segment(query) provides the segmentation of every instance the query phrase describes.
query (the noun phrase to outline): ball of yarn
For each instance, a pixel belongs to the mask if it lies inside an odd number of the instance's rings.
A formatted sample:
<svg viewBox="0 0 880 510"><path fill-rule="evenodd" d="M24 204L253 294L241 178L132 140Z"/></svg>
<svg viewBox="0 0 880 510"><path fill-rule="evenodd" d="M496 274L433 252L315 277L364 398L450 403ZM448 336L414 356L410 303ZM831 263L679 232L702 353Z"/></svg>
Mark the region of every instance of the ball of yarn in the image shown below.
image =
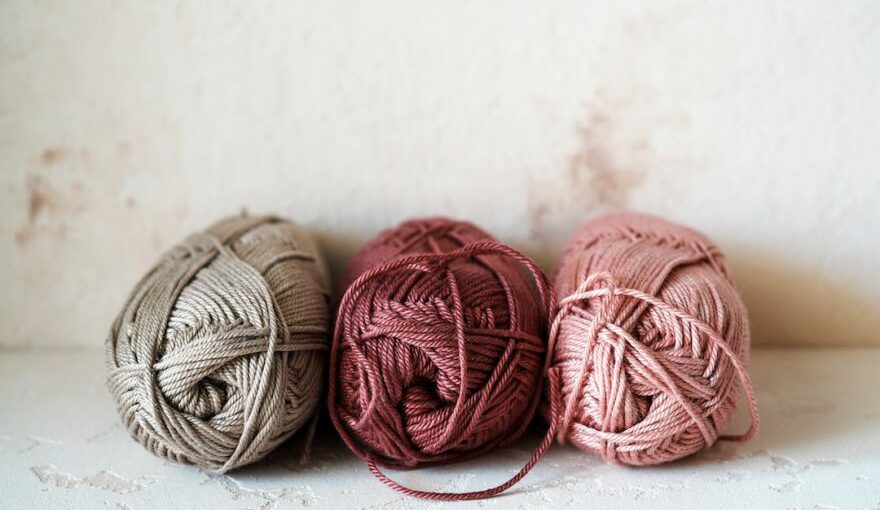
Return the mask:
<svg viewBox="0 0 880 510"><path fill-rule="evenodd" d="M403 490L377 472L375 465L406 468L470 458L515 440L524 432L540 402L541 382L546 361L545 329L550 297L545 277L531 260L497 241L472 224L440 218L409 221L380 235L356 254L347 273L348 286L339 306L330 363L329 412L338 431L351 450L370 463L373 473L402 492L427 498L438 494Z"/></svg>
<svg viewBox="0 0 880 510"><path fill-rule="evenodd" d="M752 417L752 426L745 434L721 438L745 441L757 431L757 407L747 371L750 339L746 311L719 248L698 232L649 215L623 212L611 214L587 223L574 233L559 263L555 284L560 307L551 328L550 342L553 347L551 372L560 379L559 391L548 398L557 399L557 439L602 456L607 462L634 465L657 464L684 457L714 443L732 418L740 389L744 389Z"/></svg>
<svg viewBox="0 0 880 510"><path fill-rule="evenodd" d="M149 451L162 458L221 472L258 460L310 421L319 405L329 330L328 277L325 264L311 236L291 223L270 217L227 219L198 234L192 236L169 251L135 287L113 325L107 343L108 386L128 432Z"/></svg>

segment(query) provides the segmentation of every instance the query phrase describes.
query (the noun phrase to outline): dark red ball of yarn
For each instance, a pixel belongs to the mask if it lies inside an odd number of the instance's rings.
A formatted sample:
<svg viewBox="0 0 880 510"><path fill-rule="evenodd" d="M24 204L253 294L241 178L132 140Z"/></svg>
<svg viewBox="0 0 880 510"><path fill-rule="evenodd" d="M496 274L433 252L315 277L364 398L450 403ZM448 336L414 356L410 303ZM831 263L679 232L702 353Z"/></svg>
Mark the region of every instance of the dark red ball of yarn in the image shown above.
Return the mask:
<svg viewBox="0 0 880 510"><path fill-rule="evenodd" d="M353 452L370 463L371 470L389 486L415 496L454 499L402 488L382 475L375 466L409 468L470 458L515 440L525 431L539 403L546 360L545 326L552 298L544 275L531 260L469 223L440 218L413 220L384 232L361 249L351 262L345 279L349 284L339 306L330 361L329 412L337 430Z"/></svg>

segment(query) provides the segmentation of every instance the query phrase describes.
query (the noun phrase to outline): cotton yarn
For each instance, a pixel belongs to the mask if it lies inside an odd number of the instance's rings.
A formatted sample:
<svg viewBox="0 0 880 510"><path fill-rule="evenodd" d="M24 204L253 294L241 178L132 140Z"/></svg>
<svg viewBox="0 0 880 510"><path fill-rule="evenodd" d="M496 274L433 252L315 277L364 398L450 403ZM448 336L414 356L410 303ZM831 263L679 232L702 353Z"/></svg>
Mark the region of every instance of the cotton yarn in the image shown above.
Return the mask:
<svg viewBox="0 0 880 510"><path fill-rule="evenodd" d="M625 212L606 215L583 225L571 238L559 262L555 283L560 308L552 323L549 341L553 346L551 374L562 383L547 396L556 406L557 412L546 411L556 426L558 440L599 455L608 462L632 465L658 464L687 456L713 444L729 423L736 407L739 391L743 389L751 415L751 427L743 434L719 438L740 441L750 439L758 429L757 405L747 370L750 338L746 311L719 248L698 232L649 215Z"/></svg>
<svg viewBox="0 0 880 510"><path fill-rule="evenodd" d="M136 285L112 327L106 346L107 383L123 422L131 436L156 456L179 463L194 464L214 472L224 472L260 459L312 419L320 401L329 328L329 284L326 266L313 239L296 225L273 217L238 217L221 221L202 233L195 234L169 251Z"/></svg>
<svg viewBox="0 0 880 510"><path fill-rule="evenodd" d="M455 494L412 490L393 482L378 467L410 468L471 458L516 440L524 432L538 406L547 361L545 340L547 315L553 305L549 285L539 268L525 256L498 242L472 224L443 218L411 220L381 234L357 253L349 266L346 279L349 283L339 306L330 360L329 410L333 423L349 448L367 462L373 474L387 485L407 495L433 499L473 499L497 494L515 483L537 462L538 452L517 476L500 486L482 491Z"/></svg>

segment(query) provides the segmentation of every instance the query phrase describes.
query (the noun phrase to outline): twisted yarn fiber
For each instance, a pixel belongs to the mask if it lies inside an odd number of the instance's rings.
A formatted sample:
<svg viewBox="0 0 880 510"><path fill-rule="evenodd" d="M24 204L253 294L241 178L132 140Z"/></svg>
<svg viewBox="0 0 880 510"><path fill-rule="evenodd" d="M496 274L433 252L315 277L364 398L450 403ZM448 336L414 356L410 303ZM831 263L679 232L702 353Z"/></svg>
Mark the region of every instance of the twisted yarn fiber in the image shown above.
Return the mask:
<svg viewBox="0 0 880 510"><path fill-rule="evenodd" d="M273 217L227 219L177 245L137 284L112 327L106 350L108 386L124 423L132 437L157 456L179 463L194 464L219 473L257 460L293 434L313 416L319 404L328 333L328 274L318 249L308 234L293 224Z"/></svg>
<svg viewBox="0 0 880 510"><path fill-rule="evenodd" d="M348 287L339 306L330 363L329 412L336 428L352 451L368 462L372 472L387 485L405 494L429 499L473 499L501 492L522 477L529 468L503 486L474 493L454 494L417 491L402 487L383 474L377 466L408 468L470 458L517 439L524 432L539 403L546 361L545 320L551 304L548 283L534 263L469 223L440 218L409 221L380 235L355 255L347 273Z"/></svg>
<svg viewBox="0 0 880 510"><path fill-rule="evenodd" d="M757 406L747 370L750 341L746 310L736 290L722 254L714 244L696 231L645 214L615 213L587 223L572 236L559 264L555 284L561 306L551 327L550 342L555 342L551 371L559 373L560 391L549 399L558 399L557 432L559 441L602 456L608 462L635 465L657 464L681 458L713 444L730 421L735 409L739 388L744 389L753 422L746 433L721 439L746 440L755 435L758 425Z"/></svg>

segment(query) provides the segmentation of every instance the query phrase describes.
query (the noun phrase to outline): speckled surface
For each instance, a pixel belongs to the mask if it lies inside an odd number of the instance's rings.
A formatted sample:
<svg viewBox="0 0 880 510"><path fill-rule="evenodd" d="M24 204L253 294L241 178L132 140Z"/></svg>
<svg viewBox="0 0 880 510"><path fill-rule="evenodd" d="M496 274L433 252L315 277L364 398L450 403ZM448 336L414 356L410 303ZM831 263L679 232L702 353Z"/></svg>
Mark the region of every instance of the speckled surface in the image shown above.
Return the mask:
<svg viewBox="0 0 880 510"><path fill-rule="evenodd" d="M750 310L755 345L880 346L880 271L875 271L880 237L880 149L880 2L872 0L774 2L714 0L412 1L291 0L75 1L2 0L0 8L0 289L0 347L89 348L100 342L131 287L161 253L191 233L242 209L281 214L314 229L337 275L355 250L380 230L413 216L444 215L470 220L550 268L567 236L581 221L610 208L628 207L659 214L703 230L726 252Z"/></svg>
<svg viewBox="0 0 880 510"><path fill-rule="evenodd" d="M119 424L103 383L103 353L92 350L48 353L0 352L0 508L222 509L351 508L365 509L488 508L649 508L653 510L685 508L880 509L880 398L878 394L880 350L758 350L753 353L752 370L762 412L762 431L755 441L744 444L721 444L690 459L662 467L637 469L609 466L568 447L555 447L529 476L506 495L491 500L454 504L425 502L402 497L376 482L362 463L349 454L329 430L318 436L311 465L299 466L300 446L295 439L261 463L221 476L212 476L192 467L171 465L149 455L130 439ZM539 437L537 430L518 444L471 462L446 467L398 474L398 479L416 486L469 491L500 481L518 469Z"/></svg>

